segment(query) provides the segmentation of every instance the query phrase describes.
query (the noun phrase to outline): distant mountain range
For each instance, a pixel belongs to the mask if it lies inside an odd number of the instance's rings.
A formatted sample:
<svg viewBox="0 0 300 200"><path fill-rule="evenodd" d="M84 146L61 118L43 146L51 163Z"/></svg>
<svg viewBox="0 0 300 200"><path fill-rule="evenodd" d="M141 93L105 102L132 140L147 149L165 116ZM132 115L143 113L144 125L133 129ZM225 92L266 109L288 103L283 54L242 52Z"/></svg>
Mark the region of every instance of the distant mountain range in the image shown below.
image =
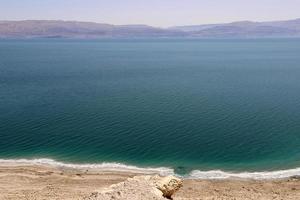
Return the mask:
<svg viewBox="0 0 300 200"><path fill-rule="evenodd" d="M13 21L0 21L0 38L85 38L89 39L96 38L109 38L124 37L128 38L141 37L184 37L207 38L262 38L285 37L300 37L300 19L294 19L296 20L264 22L258 22L244 21L219 24L198 25L188 26L178 26L167 28L160 28L143 25L116 25L87 22L65 21L39 20Z"/></svg>

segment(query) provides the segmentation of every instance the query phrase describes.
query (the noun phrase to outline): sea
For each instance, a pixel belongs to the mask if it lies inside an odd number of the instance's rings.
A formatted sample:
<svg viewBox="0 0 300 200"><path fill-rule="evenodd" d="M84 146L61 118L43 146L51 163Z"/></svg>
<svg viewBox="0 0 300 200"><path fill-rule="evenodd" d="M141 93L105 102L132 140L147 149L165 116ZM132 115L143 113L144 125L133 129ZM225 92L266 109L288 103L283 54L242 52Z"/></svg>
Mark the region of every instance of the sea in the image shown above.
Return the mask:
<svg viewBox="0 0 300 200"><path fill-rule="evenodd" d="M300 175L300 39L202 39L138 38L136 39L103 39L95 40L49 39L0 40L0 162L47 164L70 167L101 168L120 170L156 171L162 174L174 174L187 178L222 178L233 177L260 178L281 178Z"/></svg>

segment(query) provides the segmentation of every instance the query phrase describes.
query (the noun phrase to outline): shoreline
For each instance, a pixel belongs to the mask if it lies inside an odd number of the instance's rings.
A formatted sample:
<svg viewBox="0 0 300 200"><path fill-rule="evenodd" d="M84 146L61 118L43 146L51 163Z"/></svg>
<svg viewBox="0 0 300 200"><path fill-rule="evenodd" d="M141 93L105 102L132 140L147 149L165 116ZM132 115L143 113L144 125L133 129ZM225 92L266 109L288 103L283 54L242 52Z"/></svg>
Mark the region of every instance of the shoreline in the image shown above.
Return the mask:
<svg viewBox="0 0 300 200"><path fill-rule="evenodd" d="M215 180L216 179L242 179L265 180L269 180L284 179L292 177L300 177L300 167L298 168L279 170L273 171L243 172L237 172L217 170L211 170L207 171L195 170L184 176L176 174L174 169L166 167L139 167L131 165L127 165L119 163L80 164L59 162L51 159L45 158L39 159L0 159L0 167L7 166L34 166L36 165L49 167L70 169L74 169L86 171L103 172L103 171L112 172L119 172L138 174L158 174L162 176L174 175L183 179Z"/></svg>
<svg viewBox="0 0 300 200"><path fill-rule="evenodd" d="M71 200L75 199L82 200L88 198L93 193L102 191L114 184L119 183L136 176L150 175L140 172L117 171L90 169L85 169L71 168L60 166L55 166L39 164L32 165L28 164L12 164L0 162L0 200L22 200L28 199L35 200L43 199L47 200L54 199ZM290 178L257 180L251 179L239 179L235 178L219 179L183 179L183 186L173 197L174 200L200 199L223 199L227 200L232 199L240 200L245 199L289 199L296 200L300 195L300 177L294 177Z"/></svg>

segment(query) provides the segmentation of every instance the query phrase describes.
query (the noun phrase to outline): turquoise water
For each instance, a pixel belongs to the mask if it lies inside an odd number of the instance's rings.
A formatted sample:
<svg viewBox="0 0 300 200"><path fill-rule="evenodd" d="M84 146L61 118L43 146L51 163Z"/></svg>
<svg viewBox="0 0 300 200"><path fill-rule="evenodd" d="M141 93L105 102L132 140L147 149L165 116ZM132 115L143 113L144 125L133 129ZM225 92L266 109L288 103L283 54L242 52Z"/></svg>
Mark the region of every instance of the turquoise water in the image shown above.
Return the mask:
<svg viewBox="0 0 300 200"><path fill-rule="evenodd" d="M61 162L78 163L90 163L117 162L129 165L173 168L178 173L184 174L196 169L203 170L213 170L254 171L288 169L300 167L300 39L215 40L156 39L79 41L71 40L54 40L0 41L0 159L41 158L50 158Z"/></svg>

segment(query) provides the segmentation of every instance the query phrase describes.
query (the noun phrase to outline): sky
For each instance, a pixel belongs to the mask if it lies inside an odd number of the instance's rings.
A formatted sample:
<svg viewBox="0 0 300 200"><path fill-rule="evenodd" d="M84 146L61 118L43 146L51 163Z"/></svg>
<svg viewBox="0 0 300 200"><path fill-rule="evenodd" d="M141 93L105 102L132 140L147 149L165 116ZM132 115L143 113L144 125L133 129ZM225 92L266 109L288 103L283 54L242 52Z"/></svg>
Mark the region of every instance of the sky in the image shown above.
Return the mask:
<svg viewBox="0 0 300 200"><path fill-rule="evenodd" d="M167 27L177 25L190 25L216 23L250 20L253 21L262 21L283 20L300 18L300 0L0 0L0 20L27 20L31 19L48 20L64 20L87 21L113 24L117 25L124 24L145 24L160 27Z"/></svg>

